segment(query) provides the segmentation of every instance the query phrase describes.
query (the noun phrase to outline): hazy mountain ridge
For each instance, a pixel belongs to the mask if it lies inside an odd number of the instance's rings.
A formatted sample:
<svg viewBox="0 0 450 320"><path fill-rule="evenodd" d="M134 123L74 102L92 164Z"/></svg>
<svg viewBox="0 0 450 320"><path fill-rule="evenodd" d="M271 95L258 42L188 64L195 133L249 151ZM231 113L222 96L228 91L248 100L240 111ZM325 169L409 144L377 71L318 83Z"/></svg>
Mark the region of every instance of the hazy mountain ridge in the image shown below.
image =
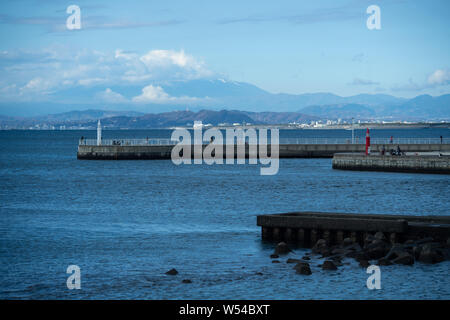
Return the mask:
<svg viewBox="0 0 450 320"><path fill-rule="evenodd" d="M354 104L342 104L324 105L312 106L306 107L300 110L300 112L316 116L322 119L324 118L329 119L347 119L351 118L362 119L368 119L376 117L376 112L372 108L359 104L352 103Z"/></svg>
<svg viewBox="0 0 450 320"><path fill-rule="evenodd" d="M346 97L327 92L298 94L270 93L249 83L220 80L203 80L177 81L152 84L162 88L169 98L164 101L140 103L133 102L133 97L141 93L143 85L112 86L108 89L123 96L123 102L113 101L107 102L99 100L99 93L105 92L106 88L101 86L85 88L78 87L55 93L55 99L62 102L48 102L0 103L0 114L11 116L32 117L48 121L71 120L75 121L102 118L107 116L138 116L143 114L172 112L179 110L199 111L204 110L219 111L224 109L258 113L265 112L275 117L277 112L299 113L307 115L311 118L330 119L348 119L352 118L364 120L382 119L393 120L450 120L450 94L435 97L423 95L410 99L400 98L385 94L362 94ZM105 114L84 114L72 110L99 110ZM270 121L266 115L265 119L260 115L256 118L261 121ZM222 119L223 123L234 119ZM292 114L290 119L299 118ZM231 113L226 116L231 118Z"/></svg>
<svg viewBox="0 0 450 320"><path fill-rule="evenodd" d="M53 126L57 128L61 126L70 127L95 127L98 119L101 119L102 125L111 128L127 128L132 129L155 128L162 128L178 126L192 126L195 121L201 121L205 124L217 125L224 124L231 125L236 123L255 124L279 124L296 122L297 123L308 123L313 120L318 120L320 118L292 112L287 113L263 112L259 113L234 110L222 110L218 111L206 110L201 110L197 112L189 111L176 111L160 113L153 113L136 116L128 116L124 115L114 116L109 116L110 112L105 112L101 110L87 110L85 111L77 111L73 113L64 113L56 115L51 115L47 120L43 117L39 119L25 118L0 117L0 127L5 128L26 128L36 126L48 128L49 126ZM71 116L66 120L55 121L55 119L63 119L64 116ZM97 115L104 115L104 117L94 117ZM72 117L76 114L77 120Z"/></svg>
<svg viewBox="0 0 450 320"><path fill-rule="evenodd" d="M45 120L50 122L81 121L95 120L97 119L115 117L122 116L126 116L130 117L144 115L140 112L130 111L116 111L94 110L90 109L85 111L76 110L63 113L46 115L47 116L40 116L35 118L38 120Z"/></svg>
<svg viewBox="0 0 450 320"><path fill-rule="evenodd" d="M446 120L450 119L450 94L434 97L427 95L422 95L396 104L390 105L381 104L377 106L375 105L367 105L355 103L351 103L324 105L320 105L310 106L300 109L299 112L317 116L321 118L334 119L348 119L352 118L359 119L382 119L405 120L413 121L428 120Z"/></svg>
<svg viewBox="0 0 450 320"><path fill-rule="evenodd" d="M278 124L283 123L302 122L304 123L319 118L307 116L299 113L259 113L234 110L222 110L218 111L206 110L201 110L197 112L187 111L177 111L154 114L148 114L138 117L114 117L103 119L102 124L107 127L126 128L158 128L180 126L192 126L195 121L202 121L203 124L210 124L216 126L222 124L226 124L231 125L236 123L255 124ZM82 123L87 126L91 126L95 124L94 122Z"/></svg>

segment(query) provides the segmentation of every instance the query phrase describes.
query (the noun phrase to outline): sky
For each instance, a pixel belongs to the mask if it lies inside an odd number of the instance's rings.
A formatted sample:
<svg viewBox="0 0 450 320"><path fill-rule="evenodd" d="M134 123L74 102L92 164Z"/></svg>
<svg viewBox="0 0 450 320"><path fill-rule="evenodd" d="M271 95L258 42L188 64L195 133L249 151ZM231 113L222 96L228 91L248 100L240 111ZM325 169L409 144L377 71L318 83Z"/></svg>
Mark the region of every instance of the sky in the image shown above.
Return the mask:
<svg viewBox="0 0 450 320"><path fill-rule="evenodd" d="M409 98L423 94L440 95L450 93L450 1L381 0L255 1L209 1L97 0L19 0L9 1L1 0L0 5L0 102L51 100L55 93L77 87L104 87L95 95L107 101L122 101L123 95L111 89L114 85L131 84L140 87L140 92L129 100L135 103L146 101L185 102L196 98L191 96L170 97L159 84L165 81L201 79L220 79L250 83L272 93L287 93L294 94L326 92L347 96L363 93L380 93ZM71 5L79 5L81 16L81 30L67 30L66 21L70 15L66 10ZM371 4L380 7L381 29L368 30L366 22L370 15L366 11Z"/></svg>

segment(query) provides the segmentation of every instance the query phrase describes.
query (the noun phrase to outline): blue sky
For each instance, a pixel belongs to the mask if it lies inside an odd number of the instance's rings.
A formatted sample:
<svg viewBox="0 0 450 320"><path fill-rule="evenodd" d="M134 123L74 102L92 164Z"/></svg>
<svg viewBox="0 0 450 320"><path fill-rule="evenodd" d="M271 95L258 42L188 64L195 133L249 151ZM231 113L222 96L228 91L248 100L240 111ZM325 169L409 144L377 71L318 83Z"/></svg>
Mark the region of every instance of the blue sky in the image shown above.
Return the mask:
<svg viewBox="0 0 450 320"><path fill-rule="evenodd" d="M134 103L144 99L159 101L171 99L162 88L151 84L160 81L218 78L251 83L272 93L293 93L329 92L344 96L362 93L381 93L404 97L413 97L421 94L442 95L450 92L450 1L353 0L331 1L194 1L113 1L87 0L58 1L16 0L0 2L0 65L2 76L0 80L0 101L51 100L53 93L76 86L104 86L105 90L97 94L116 101L121 99L120 93L111 90L111 86L129 82L142 87L142 94L133 98ZM81 30L67 30L65 26L67 17L66 8L74 3L81 8ZM381 8L381 30L368 30L366 8L373 3ZM186 96L177 98L182 102L194 98Z"/></svg>

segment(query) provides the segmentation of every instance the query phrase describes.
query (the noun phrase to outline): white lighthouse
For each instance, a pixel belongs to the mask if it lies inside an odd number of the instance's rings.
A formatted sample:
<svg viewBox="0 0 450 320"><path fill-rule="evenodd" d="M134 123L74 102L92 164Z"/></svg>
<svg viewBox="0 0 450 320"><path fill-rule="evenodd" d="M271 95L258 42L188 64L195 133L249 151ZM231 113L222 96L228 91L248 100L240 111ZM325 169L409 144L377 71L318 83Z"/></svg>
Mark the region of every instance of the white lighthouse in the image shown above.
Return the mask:
<svg viewBox="0 0 450 320"><path fill-rule="evenodd" d="M101 145L102 137L102 131L101 124L100 120L98 120L97 131L97 145L99 146Z"/></svg>

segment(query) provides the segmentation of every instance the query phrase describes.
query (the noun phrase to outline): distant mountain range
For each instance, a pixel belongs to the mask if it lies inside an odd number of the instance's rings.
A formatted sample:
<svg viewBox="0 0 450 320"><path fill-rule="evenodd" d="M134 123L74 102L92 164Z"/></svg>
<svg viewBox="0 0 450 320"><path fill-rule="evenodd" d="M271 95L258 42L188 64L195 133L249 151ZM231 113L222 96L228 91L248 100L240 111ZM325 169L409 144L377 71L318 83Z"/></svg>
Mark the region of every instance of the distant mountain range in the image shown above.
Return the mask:
<svg viewBox="0 0 450 320"><path fill-rule="evenodd" d="M11 117L43 118L47 117L49 121L79 121L97 118L121 116L128 117L137 117L144 114L153 114L183 110L199 111L204 110L218 111L223 110L238 110L259 113L252 118L263 122L296 119L300 116L301 119L311 118L330 119L346 119L371 120L375 119L416 121L421 120L450 120L450 93L435 97L423 95L410 99L400 98L384 94L361 94L347 97L343 97L330 93L284 94L273 94L248 83L220 80L204 80L176 81L151 84L161 87L167 100L156 102L137 103L133 98L142 94L142 85L112 86L107 88L98 86L88 87L79 86L53 93L52 102L0 103L0 114ZM105 91L112 92L121 99L107 102L100 98ZM100 113L95 115L91 112L87 114L80 111L95 110ZM290 113L279 116L279 112ZM220 121L228 122L228 118ZM233 117L231 112L227 117Z"/></svg>
<svg viewBox="0 0 450 320"><path fill-rule="evenodd" d="M195 121L201 121L205 124L210 124L216 126L222 124L227 124L229 125L237 123L264 124L285 124L294 122L299 123L305 123L320 119L317 117L296 113L269 113L265 112L261 113L230 110L213 111L209 110L202 110L198 112L186 111L177 111L155 114L148 114L138 117L115 117L104 119L102 123L105 127L124 128L152 128L182 126L192 126Z"/></svg>
<svg viewBox="0 0 450 320"><path fill-rule="evenodd" d="M434 97L427 95L418 96L412 99L388 103L384 102L377 105L367 99L367 102L352 103L313 105L300 109L300 112L317 116L321 118L335 119L337 118L348 119L352 117L356 119L383 119L406 120L418 121L419 120L446 120L450 119L450 94ZM355 96L350 98L359 97Z"/></svg>
<svg viewBox="0 0 450 320"><path fill-rule="evenodd" d="M0 129L26 129L30 128L43 129L62 128L72 129L95 128L99 119L101 119L103 127L113 129L142 129L193 126L194 121L201 121L205 124L218 125L248 124L263 125L302 123L309 123L341 116L344 112L355 115L357 120L373 116L375 111L369 108L356 104L345 104L343 105L313 106L301 109L317 115L311 115L299 112L255 112L232 110L222 110L218 111L208 110L201 110L197 112L189 111L176 111L145 114L137 112L118 111L114 112L99 110L93 110L75 111L31 118L0 116Z"/></svg>
<svg viewBox="0 0 450 320"><path fill-rule="evenodd" d="M94 110L89 110L81 111L75 110L77 111L71 111L69 112L36 117L36 119L41 120L52 122L80 121L84 121L122 116L135 117L145 115L141 112L129 111L116 111Z"/></svg>
<svg viewBox="0 0 450 320"><path fill-rule="evenodd" d="M317 120L321 120L317 117L293 112L282 112L278 113L272 112L252 112L232 110L223 110L219 111L203 110L197 112L187 111L174 111L162 113L142 114L138 113L116 112L117 113L99 110L88 110L84 111L75 111L53 115L47 117L25 118L0 116L0 128L6 129L19 128L28 128L36 126L40 128L49 128L53 126L57 128L64 126L70 128L89 128L96 127L98 119L101 119L103 126L109 128L145 129L150 128L162 128L180 126L192 126L195 121L201 121L205 124L217 125L224 124L231 125L235 123L267 124L307 123Z"/></svg>

